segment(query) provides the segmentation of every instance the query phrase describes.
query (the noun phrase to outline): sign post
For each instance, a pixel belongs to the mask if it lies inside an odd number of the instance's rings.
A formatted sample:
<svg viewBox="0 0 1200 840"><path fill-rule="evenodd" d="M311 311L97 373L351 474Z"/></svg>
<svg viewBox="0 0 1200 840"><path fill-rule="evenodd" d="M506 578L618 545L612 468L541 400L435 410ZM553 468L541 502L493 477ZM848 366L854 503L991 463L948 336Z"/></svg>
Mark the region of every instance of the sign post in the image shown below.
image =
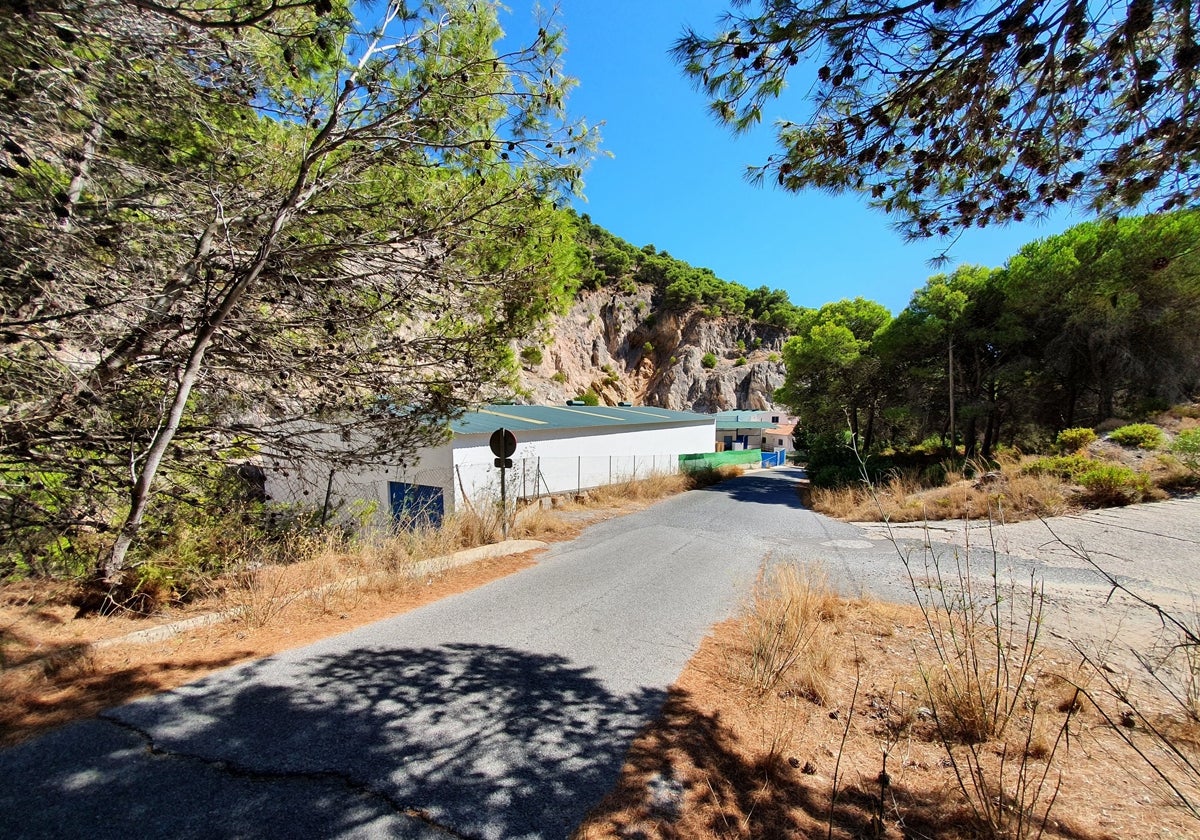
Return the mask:
<svg viewBox="0 0 1200 840"><path fill-rule="evenodd" d="M513 464L511 457L515 451L517 442L515 437L511 431L501 427L492 434L489 440L490 449L495 456L495 466L500 469L500 482L502 517L502 533L503 539L508 540L508 517L506 493L506 470L512 468Z"/></svg>

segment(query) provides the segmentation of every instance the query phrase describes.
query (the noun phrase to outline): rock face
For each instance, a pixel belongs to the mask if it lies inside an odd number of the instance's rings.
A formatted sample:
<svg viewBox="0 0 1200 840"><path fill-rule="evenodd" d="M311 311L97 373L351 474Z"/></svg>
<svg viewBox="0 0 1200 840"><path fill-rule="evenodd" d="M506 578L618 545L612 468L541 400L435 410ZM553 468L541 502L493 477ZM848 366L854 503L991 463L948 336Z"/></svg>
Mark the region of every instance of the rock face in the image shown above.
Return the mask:
<svg viewBox="0 0 1200 840"><path fill-rule="evenodd" d="M521 386L532 403L558 404L591 388L605 405L625 401L671 409L707 412L731 409L776 409L771 396L784 382L784 367L779 353L787 334L775 328L734 317L709 318L700 308L683 312L655 310L649 285L629 295L609 288L583 293L567 314L552 323L547 334L516 349L532 346L542 350L542 362L522 368ZM710 352L718 361L712 369L704 367L701 360Z"/></svg>

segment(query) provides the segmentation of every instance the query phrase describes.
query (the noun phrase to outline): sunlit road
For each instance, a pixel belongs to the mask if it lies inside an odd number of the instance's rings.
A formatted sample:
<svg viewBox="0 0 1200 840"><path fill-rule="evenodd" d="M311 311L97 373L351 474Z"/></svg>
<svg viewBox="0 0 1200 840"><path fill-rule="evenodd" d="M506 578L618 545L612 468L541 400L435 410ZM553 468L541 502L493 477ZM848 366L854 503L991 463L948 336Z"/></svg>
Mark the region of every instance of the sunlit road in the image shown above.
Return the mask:
<svg viewBox="0 0 1200 840"><path fill-rule="evenodd" d="M902 557L920 573L932 561L949 571L965 560L989 578L995 538L1003 577L1021 581L1034 569L1044 578L1059 630L1115 627L1106 587L1077 556L1048 556L1041 522L956 540L953 526L902 529L886 540L881 528L860 529L803 510L795 491L796 470L752 475L666 500L643 511L597 524L574 541L555 545L531 569L460 596L268 659L233 668L0 753L0 838L248 837L565 838L612 785L632 736L660 710L670 686L711 625L729 614L765 562L819 563L842 592L902 600L913 597ZM1057 521L1074 542L1091 548L1133 585L1139 569L1164 568L1149 584L1185 593L1196 576L1198 500ZM1121 615L1123 629L1137 618Z"/></svg>
<svg viewBox="0 0 1200 840"><path fill-rule="evenodd" d="M282 655L230 669L164 694L133 703L0 754L0 837L146 837L566 837L611 785L634 733L657 713L670 686L710 625L726 616L752 583L763 560L880 551L856 529L800 509L791 470L748 476L667 500L641 512L596 524L577 539L550 549L533 569L470 592Z"/></svg>

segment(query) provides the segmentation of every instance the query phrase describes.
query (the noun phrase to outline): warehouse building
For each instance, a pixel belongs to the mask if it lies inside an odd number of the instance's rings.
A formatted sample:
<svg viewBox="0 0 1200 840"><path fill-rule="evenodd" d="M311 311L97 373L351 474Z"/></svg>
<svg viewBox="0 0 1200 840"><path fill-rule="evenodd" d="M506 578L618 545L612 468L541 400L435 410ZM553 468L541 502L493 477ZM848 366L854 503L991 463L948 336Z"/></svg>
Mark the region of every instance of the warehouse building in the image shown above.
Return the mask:
<svg viewBox="0 0 1200 840"><path fill-rule="evenodd" d="M510 499L582 492L586 489L680 470L680 455L713 452L715 436L714 416L642 406L599 407L570 403L560 406L490 405L453 422L450 442L417 452L406 466L357 467L340 470L318 463L279 462L266 464L266 492L273 501L320 507L322 516L364 527L390 527L397 522L420 520L435 522L463 506L492 504L499 496L500 474L488 442L497 429L506 429L516 437L517 445L504 479Z"/></svg>

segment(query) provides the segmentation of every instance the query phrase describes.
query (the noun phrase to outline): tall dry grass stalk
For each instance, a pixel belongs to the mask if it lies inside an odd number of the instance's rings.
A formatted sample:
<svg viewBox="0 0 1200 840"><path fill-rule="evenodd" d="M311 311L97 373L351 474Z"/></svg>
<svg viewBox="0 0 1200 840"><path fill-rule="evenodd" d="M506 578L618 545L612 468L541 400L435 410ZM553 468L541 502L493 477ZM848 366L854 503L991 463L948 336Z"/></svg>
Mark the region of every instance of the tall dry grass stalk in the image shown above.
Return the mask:
<svg viewBox="0 0 1200 840"><path fill-rule="evenodd" d="M830 674L835 654L832 639L835 621L842 613L842 604L821 569L804 569L789 563L774 565L761 575L738 618L741 635L738 649L731 652L729 664L732 678L757 698L783 685L796 694L822 704L828 698Z"/></svg>
<svg viewBox="0 0 1200 840"><path fill-rule="evenodd" d="M1062 778L1055 761L1060 746L1066 741L1075 705L1067 706L1064 718L1051 721L1035 690L1041 673L1041 631L1045 606L1044 588L1032 575L1027 586L1001 576L998 551L991 546L990 565L982 575L971 566L969 544L965 556L953 548L953 562L940 557L927 539L919 566L897 542L893 543L906 569L912 591L924 619L933 657L915 649L936 731L961 790L981 829L992 838L1037 838L1045 832Z"/></svg>

